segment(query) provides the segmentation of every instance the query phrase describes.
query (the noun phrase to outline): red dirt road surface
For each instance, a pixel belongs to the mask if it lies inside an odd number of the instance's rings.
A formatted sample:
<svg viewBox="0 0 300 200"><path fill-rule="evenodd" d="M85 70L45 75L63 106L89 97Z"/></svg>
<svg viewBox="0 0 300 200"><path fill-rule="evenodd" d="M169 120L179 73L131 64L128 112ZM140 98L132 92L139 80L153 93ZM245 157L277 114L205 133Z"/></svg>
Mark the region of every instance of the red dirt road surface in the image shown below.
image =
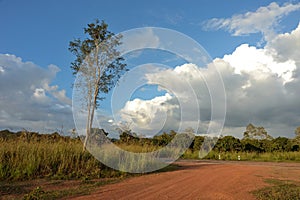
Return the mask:
<svg viewBox="0 0 300 200"><path fill-rule="evenodd" d="M300 163L274 163L252 162L236 162L214 161L181 161L177 163L181 166L179 170L167 172L151 174L127 179L121 182L100 187L96 192L90 195L72 198L78 200L100 199L107 200L117 200L121 199L126 200L178 200L192 200L196 199L213 200L251 200L256 198L250 192L268 185L263 181L269 178L295 180L300 181Z"/></svg>

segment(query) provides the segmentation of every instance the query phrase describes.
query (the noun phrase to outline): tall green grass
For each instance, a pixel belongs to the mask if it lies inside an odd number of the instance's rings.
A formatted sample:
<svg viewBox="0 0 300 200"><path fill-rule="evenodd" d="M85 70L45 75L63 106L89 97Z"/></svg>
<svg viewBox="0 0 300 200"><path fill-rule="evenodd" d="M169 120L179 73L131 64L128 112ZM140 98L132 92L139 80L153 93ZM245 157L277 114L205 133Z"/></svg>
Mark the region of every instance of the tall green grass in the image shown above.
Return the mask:
<svg viewBox="0 0 300 200"><path fill-rule="evenodd" d="M112 171L103 165L93 157L90 153L82 151L82 143L78 140L74 140L64 141L62 140L54 142L48 141L39 141L25 142L21 140L0 141L0 180L23 180L44 177L52 177L62 179L89 177L97 178L103 176L107 176L108 171Z"/></svg>
<svg viewBox="0 0 300 200"><path fill-rule="evenodd" d="M222 161L223 160L238 160L238 156L240 156L240 160L249 161L270 161L274 162L293 161L300 162L300 152L265 152L261 153L257 152L223 152L211 151L203 158L206 159L219 160L219 154ZM199 157L199 153L200 152L196 151L187 150L183 156L182 157L182 158L189 159L198 159Z"/></svg>
<svg viewBox="0 0 300 200"><path fill-rule="evenodd" d="M180 148L168 147L163 148L159 146L148 145L130 144L117 144L118 148L113 144L105 144L100 146L96 145L92 145L87 148L95 155L95 157L105 164L114 168L122 171L126 171L132 173L146 173L158 170L167 166L169 164L166 162L174 161L180 155L180 151L184 151Z"/></svg>
<svg viewBox="0 0 300 200"><path fill-rule="evenodd" d="M60 136L54 137L56 135L42 136L29 138L20 136L12 139L0 138L0 180L25 180L43 177L47 177L59 179L87 178L114 177L123 176L127 173L120 172L107 167L95 158L87 151L82 152L82 142L78 139L65 138ZM240 160L257 161L300 161L300 152L274 152L270 153L246 152L224 152L220 153L212 150L203 159L212 159L219 160L219 155L222 160L237 160L240 155ZM132 171L139 171L143 172L145 166L150 169L156 165L160 166L155 159L149 160L147 156L141 158L134 154L127 157L118 152L116 153L114 151L107 154L102 154L100 150L98 154L108 162L113 162L126 161L119 163L119 169L124 169ZM161 146L134 144L125 144L119 143L118 145L121 149L136 153L140 153L153 152L154 157L165 158L171 157L178 154L174 149L162 148ZM188 148L181 158L188 159L199 159L199 152Z"/></svg>
<svg viewBox="0 0 300 200"><path fill-rule="evenodd" d="M21 138L17 138L10 140L0 140L0 180L24 180L47 177L57 179L76 179L81 178L86 179L106 177L115 177L126 176L127 174L121 171L125 171L140 172L142 173L165 167L165 164L161 163L156 160L155 155L152 160L144 154L133 154L138 153L155 152L161 148L157 146L147 145L135 145L117 144L122 149L133 153L126 156L119 152L112 149L108 152L101 152L102 146L97 148L93 153L96 157L100 157L103 162L109 166L114 166L121 170L119 171L112 169L103 164L87 151L82 151L83 145L81 141L77 139L68 139L62 138L53 140L46 137L39 140L25 140ZM175 152L166 151L162 151L159 153L168 155Z"/></svg>

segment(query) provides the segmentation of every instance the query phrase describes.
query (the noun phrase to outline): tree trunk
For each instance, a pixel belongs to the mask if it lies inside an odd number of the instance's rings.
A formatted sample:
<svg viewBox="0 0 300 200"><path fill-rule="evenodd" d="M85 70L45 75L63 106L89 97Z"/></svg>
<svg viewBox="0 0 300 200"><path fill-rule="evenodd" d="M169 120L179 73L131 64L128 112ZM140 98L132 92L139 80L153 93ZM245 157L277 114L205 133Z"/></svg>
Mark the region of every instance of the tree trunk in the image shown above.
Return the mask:
<svg viewBox="0 0 300 200"><path fill-rule="evenodd" d="M86 136L84 140L83 149L84 152L86 149L87 143L90 136L91 127L90 126L90 120L91 122L90 113L90 103L88 106L88 116L86 126Z"/></svg>
<svg viewBox="0 0 300 200"><path fill-rule="evenodd" d="M97 68L95 68L94 74L96 77L96 81L91 84L89 81L89 92L88 111L88 118L86 126L86 136L84 141L83 150L84 152L86 149L87 143L90 137L93 123L94 113L96 108L97 102L97 98L99 94L99 85L101 76L101 72L99 64L98 56L99 51L99 47L97 44L99 42L96 42L96 53L95 52L96 60L96 64ZM88 61L90 66L92 66L90 59ZM94 93L94 96L91 95ZM98 68L98 72L97 74L97 70ZM93 96L93 100L92 98Z"/></svg>

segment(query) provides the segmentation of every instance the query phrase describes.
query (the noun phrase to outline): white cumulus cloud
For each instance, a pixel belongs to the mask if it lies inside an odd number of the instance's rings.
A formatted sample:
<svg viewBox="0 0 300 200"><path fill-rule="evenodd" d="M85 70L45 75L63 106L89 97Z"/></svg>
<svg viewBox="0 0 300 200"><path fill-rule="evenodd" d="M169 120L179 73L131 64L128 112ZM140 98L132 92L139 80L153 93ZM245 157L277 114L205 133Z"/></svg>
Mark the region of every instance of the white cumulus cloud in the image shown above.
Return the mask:
<svg viewBox="0 0 300 200"><path fill-rule="evenodd" d="M163 96L158 96L150 100L135 99L127 102L123 109L121 109L120 114L122 120L126 122L134 132L144 135L152 136L164 129L166 125L170 125L171 119L174 124L174 112L177 112L179 106L173 102L173 97L167 93Z"/></svg>
<svg viewBox="0 0 300 200"><path fill-rule="evenodd" d="M214 18L209 20L204 23L204 28L209 29L224 29L236 36L245 35L253 33L261 33L265 36L267 41L275 35L275 30L279 23L282 18L292 12L300 9L300 3L295 4L287 3L279 6L276 2L271 2L268 6L260 7L256 11L252 12L247 12L242 14L234 15L230 18Z"/></svg>
<svg viewBox="0 0 300 200"><path fill-rule="evenodd" d="M138 99L128 102L121 112L128 113L129 118L139 121L135 124L140 127L155 128L161 128L156 124L150 122L163 120L162 113L157 111L172 111L169 117L174 119L167 121L165 127L177 127L180 122L188 127L199 124L198 133L205 133L209 128L209 124L214 124L210 128L218 127L218 123L210 122L212 114L212 100L213 100L215 108L223 104L222 99L212 99L211 93L212 92L218 93L222 87L215 83L217 79L217 69L222 76L226 92L227 100L227 111L224 131L223 134L229 134L242 137L243 131L248 123L253 123L256 125L265 127L267 131L274 136L284 136L293 137L294 131L296 127L300 126L300 108L299 104L300 94L300 79L299 44L300 40L299 33L299 26L289 33L280 34L276 35L272 41L268 41L264 48L259 48L245 44L240 45L230 54L226 55L222 58L217 58L205 68L200 68L192 63L188 63L171 69L166 69L146 74L145 76L149 84L159 84L168 93L173 95L146 100ZM199 106L200 121L198 121L196 109L194 102L195 98L192 93L187 90L185 83L188 82L194 90ZM187 118L183 119L181 117L182 105L190 114ZM174 109L176 104L179 109ZM183 105L177 103L183 101ZM200 71L201 76L196 74Z"/></svg>
<svg viewBox="0 0 300 200"><path fill-rule="evenodd" d="M239 74L243 73L249 73L253 72L256 74L255 78L259 79L263 79L272 74L276 75L284 80L284 82L288 82L292 80L293 72L296 68L295 60L289 60L282 62L277 62L267 49L259 49L253 46L249 46L248 44L243 44L237 48L233 53L229 55L225 55L223 59L227 62L234 68L235 72Z"/></svg>
<svg viewBox="0 0 300 200"><path fill-rule="evenodd" d="M300 50L299 52L300 46L300 22L297 27L293 31L277 35L272 41L270 41L266 48L270 51L273 52L273 56L283 62L287 60L293 60L297 62L300 62Z"/></svg>
<svg viewBox="0 0 300 200"><path fill-rule="evenodd" d="M175 130L183 130L191 128L202 134L206 134L209 127L217 136L219 126L215 126L217 122L211 122L211 105L210 96L206 83L207 79L212 79L213 81L216 77L215 69L211 67L200 69L195 64L187 63L172 69L164 69L149 73L144 75L149 84L156 84L160 86L159 90L165 90L166 94L163 96L159 96L149 100L136 99L127 102L123 109L121 109L121 119L131 125L131 129L137 132L141 132L145 135L157 134L162 131ZM223 87L215 85L210 87L217 91Z"/></svg>
<svg viewBox="0 0 300 200"><path fill-rule="evenodd" d="M0 102L0 129L9 128L15 130L19 130L23 128L30 130L45 132L55 131L63 126L67 130L74 127L72 120L71 107L71 100L66 96L65 91L60 89L57 85L51 85L51 83L60 69L54 65L50 65L45 69L31 62L24 62L21 58L14 55L4 54L0 54L0 65L3 72L0 73L0 89L1 93Z"/></svg>

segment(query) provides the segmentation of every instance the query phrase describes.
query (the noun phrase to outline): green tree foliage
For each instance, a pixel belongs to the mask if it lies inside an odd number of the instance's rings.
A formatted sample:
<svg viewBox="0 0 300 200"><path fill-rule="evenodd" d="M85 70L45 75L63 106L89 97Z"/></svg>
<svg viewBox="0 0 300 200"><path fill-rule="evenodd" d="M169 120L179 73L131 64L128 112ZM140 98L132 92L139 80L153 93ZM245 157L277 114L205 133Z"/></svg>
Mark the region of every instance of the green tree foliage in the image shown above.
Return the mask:
<svg viewBox="0 0 300 200"><path fill-rule="evenodd" d="M169 134L165 132L162 134L154 136L154 138L153 138L156 144L156 145L160 146L164 146L168 144L173 139L176 134L176 132L175 131L171 131L170 134Z"/></svg>
<svg viewBox="0 0 300 200"><path fill-rule="evenodd" d="M85 110L87 110L86 135L84 145L84 149L86 148L86 144L90 135L93 123L94 113L99 105L99 102L105 98L102 94L108 93L120 77L121 73L126 70L126 66L123 62L124 59L120 56L120 52L117 51L116 47L120 45L121 36L108 31L108 25L103 21L97 20L93 23L88 24L86 28L84 28L84 32L87 36L85 40L77 39L69 43L69 51L75 55L76 59L71 64L71 69L73 70L73 74L77 75L77 82L73 85L79 89L83 95L84 99L83 105Z"/></svg>
<svg viewBox="0 0 300 200"><path fill-rule="evenodd" d="M263 149L261 148L261 144L259 140L257 139L252 139L246 138L245 140L245 138L241 140L242 146L242 150L246 152L263 152Z"/></svg>
<svg viewBox="0 0 300 200"><path fill-rule="evenodd" d="M137 144L139 141L139 139L136 134L129 131L122 131L122 133L120 135L120 143L125 144Z"/></svg>
<svg viewBox="0 0 300 200"><path fill-rule="evenodd" d="M291 151L292 149L292 145L291 140L285 137L278 137L272 141L272 151L278 151L282 152L287 151Z"/></svg>
<svg viewBox="0 0 300 200"><path fill-rule="evenodd" d="M194 151L199 151L201 149L202 145L202 144L204 141L204 137L202 136L195 136L195 137L190 147L191 150Z"/></svg>
<svg viewBox="0 0 300 200"><path fill-rule="evenodd" d="M257 127L250 123L251 124L247 125L246 130L244 133L244 138L247 139L247 138L252 139L272 139L272 138L267 132L264 128L265 127Z"/></svg>
<svg viewBox="0 0 300 200"><path fill-rule="evenodd" d="M295 133L296 137L299 138L300 138L300 126L296 128Z"/></svg>
<svg viewBox="0 0 300 200"><path fill-rule="evenodd" d="M219 139L217 143L216 144L214 149L220 152L235 152L240 151L242 150L242 146L240 140L232 136L226 136L224 137Z"/></svg>
<svg viewBox="0 0 300 200"><path fill-rule="evenodd" d="M271 139L261 139L263 140L259 140L258 143L260 143L260 148L262 152L272 152L273 149L272 148L273 140L275 139L269 140Z"/></svg>
<svg viewBox="0 0 300 200"><path fill-rule="evenodd" d="M299 151L300 149L300 126L296 128L295 131L295 137L292 141L292 145L291 150L294 151Z"/></svg>

